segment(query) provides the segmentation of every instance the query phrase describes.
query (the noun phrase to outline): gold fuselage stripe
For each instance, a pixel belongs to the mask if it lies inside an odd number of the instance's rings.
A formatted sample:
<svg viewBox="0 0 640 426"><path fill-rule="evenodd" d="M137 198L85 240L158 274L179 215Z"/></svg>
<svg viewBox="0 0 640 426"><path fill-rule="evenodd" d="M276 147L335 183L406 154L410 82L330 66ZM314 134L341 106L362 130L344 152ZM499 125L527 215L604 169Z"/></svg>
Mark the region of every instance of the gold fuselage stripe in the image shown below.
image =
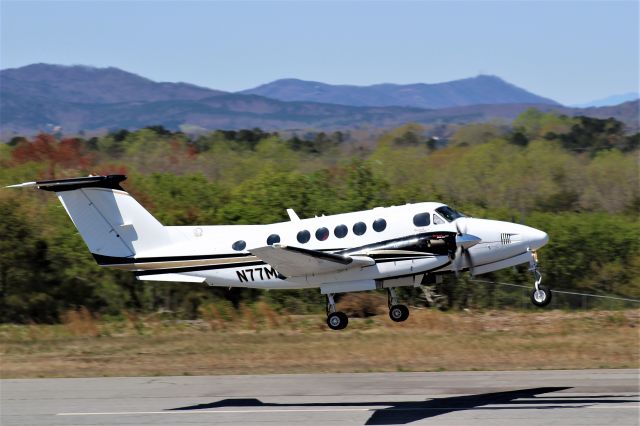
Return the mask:
<svg viewBox="0 0 640 426"><path fill-rule="evenodd" d="M223 265L227 264L231 266L238 263L253 262L261 260L254 256L249 256L245 257L230 258L218 259L208 259L188 260L153 262L143 262L123 264L119 264L103 265L118 269L130 271L140 271L188 267L211 266Z"/></svg>

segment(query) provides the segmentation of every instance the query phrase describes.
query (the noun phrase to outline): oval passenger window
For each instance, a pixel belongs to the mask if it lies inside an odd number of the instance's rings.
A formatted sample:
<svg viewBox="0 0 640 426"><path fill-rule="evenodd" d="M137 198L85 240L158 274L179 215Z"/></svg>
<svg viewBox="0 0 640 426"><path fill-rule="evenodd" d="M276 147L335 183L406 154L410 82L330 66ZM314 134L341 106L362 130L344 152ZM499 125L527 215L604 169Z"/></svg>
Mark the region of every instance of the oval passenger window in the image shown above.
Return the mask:
<svg viewBox="0 0 640 426"><path fill-rule="evenodd" d="M320 241L324 241L328 239L329 235L329 231L327 228L323 227L318 229L317 230L315 233L316 238Z"/></svg>
<svg viewBox="0 0 640 426"><path fill-rule="evenodd" d="M377 232L381 232L386 229L387 224L385 219L381 218L379 218L373 222L373 229Z"/></svg>
<svg viewBox="0 0 640 426"><path fill-rule="evenodd" d="M357 235L359 236L363 235L366 231L367 228L365 223L361 222L357 222L359 223L354 224L353 228L353 232Z"/></svg>
<svg viewBox="0 0 640 426"><path fill-rule="evenodd" d="M246 242L242 240L240 240L233 243L232 248L233 250L237 251L241 251L245 249L246 247Z"/></svg>
<svg viewBox="0 0 640 426"><path fill-rule="evenodd" d="M297 234L297 239L299 243L303 244L307 243L310 239L310 235L309 231L305 230L301 231Z"/></svg>
<svg viewBox="0 0 640 426"><path fill-rule="evenodd" d="M271 234L267 239L267 245L272 245L280 242L280 236L276 234Z"/></svg>
<svg viewBox="0 0 640 426"><path fill-rule="evenodd" d="M334 235L338 238L343 238L347 235L348 231L348 230L347 226L343 225L339 225L335 227L334 231Z"/></svg>

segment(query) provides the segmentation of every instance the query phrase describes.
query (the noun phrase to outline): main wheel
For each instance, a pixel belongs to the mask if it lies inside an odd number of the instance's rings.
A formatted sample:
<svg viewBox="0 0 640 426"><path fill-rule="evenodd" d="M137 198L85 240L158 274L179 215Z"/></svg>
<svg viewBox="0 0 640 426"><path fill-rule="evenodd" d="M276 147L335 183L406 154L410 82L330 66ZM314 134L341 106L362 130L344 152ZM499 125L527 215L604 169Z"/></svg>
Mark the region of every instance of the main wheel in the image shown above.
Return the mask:
<svg viewBox="0 0 640 426"><path fill-rule="evenodd" d="M538 290L534 289L531 294L531 300L533 304L539 307L543 307L548 305L552 299L552 293L550 289L544 286L538 285Z"/></svg>
<svg viewBox="0 0 640 426"><path fill-rule="evenodd" d="M393 305L389 310L389 317L395 322L400 322L404 321L408 318L409 314L409 310L407 306L403 305Z"/></svg>
<svg viewBox="0 0 640 426"><path fill-rule="evenodd" d="M334 312L329 314L327 318L327 324L331 329L336 330L341 330L347 327L348 323L348 317L342 312Z"/></svg>

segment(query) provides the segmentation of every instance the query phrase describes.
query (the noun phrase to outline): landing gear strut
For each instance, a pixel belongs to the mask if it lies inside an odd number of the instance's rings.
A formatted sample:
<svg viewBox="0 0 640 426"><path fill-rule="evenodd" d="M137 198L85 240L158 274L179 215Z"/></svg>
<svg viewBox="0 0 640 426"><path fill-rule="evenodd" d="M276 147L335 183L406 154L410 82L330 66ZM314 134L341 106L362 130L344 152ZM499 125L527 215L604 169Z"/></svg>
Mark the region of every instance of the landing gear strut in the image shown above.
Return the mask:
<svg viewBox="0 0 640 426"><path fill-rule="evenodd" d="M342 312L337 311L333 296L330 292L327 296L327 325L333 330L341 330L347 327L348 323L348 318L346 314Z"/></svg>
<svg viewBox="0 0 640 426"><path fill-rule="evenodd" d="M401 322L406 320L409 316L409 308L405 305L399 304L396 293L394 288L388 288L388 297L389 317L395 322Z"/></svg>
<svg viewBox="0 0 640 426"><path fill-rule="evenodd" d="M535 287L532 291L530 296L532 302L535 306L542 307L547 306L551 302L552 298L552 294L551 290L547 287L541 285L542 277L540 273L537 268L537 254L533 251L533 257L530 263L529 270L533 273L535 281L534 284Z"/></svg>

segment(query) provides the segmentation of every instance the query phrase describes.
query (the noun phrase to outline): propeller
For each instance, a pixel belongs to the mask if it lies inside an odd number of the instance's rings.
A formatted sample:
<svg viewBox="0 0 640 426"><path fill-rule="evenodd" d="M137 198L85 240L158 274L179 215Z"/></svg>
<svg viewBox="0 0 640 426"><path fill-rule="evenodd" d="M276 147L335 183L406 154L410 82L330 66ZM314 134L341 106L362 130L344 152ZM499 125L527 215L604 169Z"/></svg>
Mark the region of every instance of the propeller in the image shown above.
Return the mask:
<svg viewBox="0 0 640 426"><path fill-rule="evenodd" d="M459 277L462 266L463 255L472 277L474 273L474 265L469 249L473 246L481 242L481 238L467 233L467 229L466 222L464 222L464 232L461 228L459 219L454 222L457 230L456 241L456 246L457 246L454 259L454 270L456 277Z"/></svg>

